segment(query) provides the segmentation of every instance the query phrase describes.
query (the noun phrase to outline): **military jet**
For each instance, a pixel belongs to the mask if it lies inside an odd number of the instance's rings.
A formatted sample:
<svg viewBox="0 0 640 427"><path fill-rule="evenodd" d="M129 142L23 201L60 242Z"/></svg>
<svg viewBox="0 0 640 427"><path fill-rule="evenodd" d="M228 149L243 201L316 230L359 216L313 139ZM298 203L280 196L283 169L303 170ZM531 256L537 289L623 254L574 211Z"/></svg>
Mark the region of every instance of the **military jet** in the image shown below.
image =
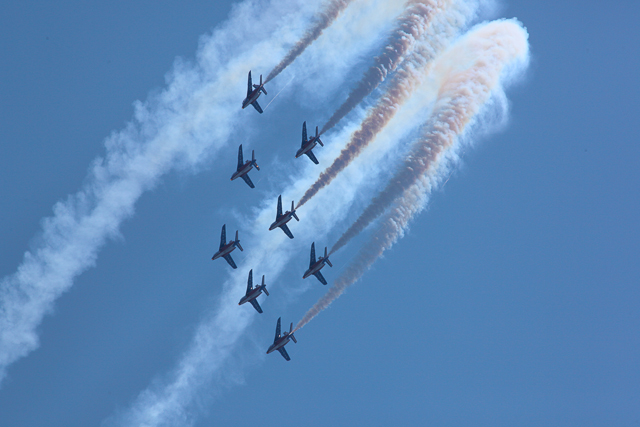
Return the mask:
<svg viewBox="0 0 640 427"><path fill-rule="evenodd" d="M241 298L241 299L237 305L241 305L247 302L251 303L258 313L263 313L262 309L257 301L257 297L263 292L268 296L269 296L265 283L265 275L262 276L262 285L256 285L255 289L252 286L252 281L253 279L252 274L252 270L250 270L248 278L247 288L245 296Z"/></svg>
<svg viewBox="0 0 640 427"><path fill-rule="evenodd" d="M303 280L312 275L316 276L323 285L328 285L325 279L320 272L326 262L331 268L332 266L327 254L327 249L325 246L324 257L321 256L316 262L314 242L311 246L310 262L309 269L303 274Z"/></svg>
<svg viewBox="0 0 640 427"><path fill-rule="evenodd" d="M318 131L318 127L316 125L316 135L308 140L307 139L306 121L303 122L302 141L301 148L296 152L295 158L297 158L304 154L305 154L311 159L313 163L317 164L319 163L312 150L318 143L322 146L325 146L322 142L319 137Z"/></svg>
<svg viewBox="0 0 640 427"><path fill-rule="evenodd" d="M259 171L260 169L256 162L254 149L252 151L252 161L247 160L246 162L243 161L243 157L242 144L240 144L238 154L238 163L236 172L234 172L231 178L231 182L239 177L243 179L247 183L250 188L255 188L255 187L248 175L248 173L254 166Z"/></svg>
<svg viewBox="0 0 640 427"><path fill-rule="evenodd" d="M281 318L278 318L275 336L274 341L267 351L267 355L268 354L276 350L278 350L287 361L290 361L290 358L284 347L288 343L290 339L297 343L297 341L293 334L293 327L292 323L291 323L289 332L285 331L281 337Z"/></svg>
<svg viewBox="0 0 640 427"><path fill-rule="evenodd" d="M262 75L260 75L260 85L253 84L252 86L251 71L249 71L248 78L247 96L242 103L242 109L246 108L247 106L252 105L262 115L263 111L257 101L262 92L267 96L267 92L264 87L264 83L262 83Z"/></svg>
<svg viewBox="0 0 640 427"><path fill-rule="evenodd" d="M226 224L222 226L221 239L219 250L213 255L212 260L222 257L227 261L232 268L236 269L237 267L230 254L237 246L242 252L243 250L240 244L240 240L238 238L238 231L236 231L235 240L232 240L226 243Z"/></svg>
<svg viewBox="0 0 640 427"><path fill-rule="evenodd" d="M270 231L278 227L280 227L289 238L293 239L294 237L286 224L286 223L290 221L292 217L299 221L299 219L295 212L294 206L294 202L292 200L291 211L286 211L283 215L282 211L282 207L281 194L278 199L276 219L270 226L269 231Z"/></svg>

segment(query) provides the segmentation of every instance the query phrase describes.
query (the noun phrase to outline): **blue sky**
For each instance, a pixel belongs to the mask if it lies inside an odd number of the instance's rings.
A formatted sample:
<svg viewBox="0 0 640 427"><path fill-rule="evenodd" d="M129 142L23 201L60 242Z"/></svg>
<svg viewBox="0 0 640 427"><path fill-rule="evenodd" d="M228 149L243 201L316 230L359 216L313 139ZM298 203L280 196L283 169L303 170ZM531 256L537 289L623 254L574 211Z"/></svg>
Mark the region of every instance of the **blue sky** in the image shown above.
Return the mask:
<svg viewBox="0 0 640 427"><path fill-rule="evenodd" d="M633 117L639 109L637 44L640 7L633 2L620 2L609 10L596 2L544 6L513 0L503 3L493 17L517 17L529 30L532 60L524 80L507 90L512 112L506 129L481 138L463 154L463 164L412 224L409 233L331 307L297 334L299 343L287 346L293 361L286 363L278 354L265 356L277 318L296 323L325 290L313 277L302 283L309 242L304 231L291 227L302 250L270 288L272 295L261 303L266 313L254 318L219 375L199 393L194 425L246 425L258 423L288 425L634 425L640 418L638 315L640 183ZM136 202L134 213L100 251L96 265L80 275L38 327L39 347L10 366L0 388L0 424L20 426L96 425L129 409L140 393L154 383L162 384L186 350L201 320L215 310L231 269L221 261L211 262L222 222L243 236L243 220L290 184L285 172L312 167L306 159L292 159L300 137L300 122L323 124L376 52L376 37L352 49L368 54L353 58L343 86L330 85L341 70L293 68L295 80L260 117L255 111L242 111L245 121L230 142L196 168L170 172ZM0 198L4 200L0 272L5 277L15 272L26 250L37 246L41 219L52 215L52 205L81 188L94 157L104 155L104 139L134 117L133 102L158 95L177 56L193 62L199 37L226 21L232 2L130 3L67 2L56 5L25 2L7 5L0 20L3 66L0 72L3 177ZM229 180L239 142L255 149L261 171L251 173L257 189ZM366 238L366 234L333 256L334 268L322 270L331 283ZM315 245L330 245L350 223L346 219ZM273 86L281 89L291 76L284 73ZM255 63L254 74L269 73ZM238 108L245 93L237 93ZM357 216L357 205L347 219Z"/></svg>

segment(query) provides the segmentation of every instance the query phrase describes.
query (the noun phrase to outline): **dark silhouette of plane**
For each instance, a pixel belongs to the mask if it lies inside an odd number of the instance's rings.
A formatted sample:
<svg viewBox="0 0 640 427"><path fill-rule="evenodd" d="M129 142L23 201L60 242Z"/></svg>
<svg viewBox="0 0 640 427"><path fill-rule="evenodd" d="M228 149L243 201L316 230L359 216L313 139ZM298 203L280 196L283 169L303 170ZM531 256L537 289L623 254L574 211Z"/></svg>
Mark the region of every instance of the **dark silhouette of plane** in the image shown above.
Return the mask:
<svg viewBox="0 0 640 427"><path fill-rule="evenodd" d="M276 219L271 225L269 229L270 231L278 227L280 227L289 238L293 239L294 237L286 224L290 221L292 217L299 221L299 219L295 212L294 206L294 202L292 200L291 211L286 211L283 215L282 211L282 207L281 194L278 198L277 208Z"/></svg>
<svg viewBox="0 0 640 427"><path fill-rule="evenodd" d="M267 351L267 355L268 354L276 350L278 350L287 361L290 361L290 358L284 347L290 340L290 339L297 343L297 341L293 334L293 327L292 323L291 323L289 332L285 331L281 337L281 318L278 318L277 323L275 336L274 341Z"/></svg>
<svg viewBox="0 0 640 427"><path fill-rule="evenodd" d="M324 267L325 263L332 267L332 265L327 254L327 249L325 246L324 257L320 256L316 262L316 260L314 243L312 243L311 248L309 269L303 274L303 280L312 275L316 276L323 285L328 285L325 279L319 271Z"/></svg>
<svg viewBox="0 0 640 427"><path fill-rule="evenodd" d="M243 157L242 144L240 144L238 154L238 163L236 172L233 173L231 180L232 181L240 177L247 183L250 188L255 188L255 187L248 175L248 172L254 167L259 171L260 169L256 162L254 149L252 152L252 160L243 161Z"/></svg>
<svg viewBox="0 0 640 427"><path fill-rule="evenodd" d="M248 105L252 105L262 115L263 111L257 101L262 92L267 96L267 92L262 81L262 75L260 75L260 84L258 85L252 84L251 71L249 71L248 78L247 96L242 103L242 109L246 108Z"/></svg>
<svg viewBox="0 0 640 427"><path fill-rule="evenodd" d="M313 163L317 164L319 163L312 150L318 143L322 146L325 146L322 142L319 137L318 131L318 127L316 125L316 135L308 140L307 139L306 121L303 122L302 141L301 148L296 152L295 158L297 158L304 154L305 154L311 159Z"/></svg>
<svg viewBox="0 0 640 427"><path fill-rule="evenodd" d="M226 224L222 226L221 239L219 250L213 255L212 260L222 257L227 261L232 268L236 269L237 267L230 254L237 246L242 252L243 250L240 244L240 241L238 237L238 231L236 231L235 240L232 240L226 243Z"/></svg>
<svg viewBox="0 0 640 427"><path fill-rule="evenodd" d="M265 275L262 276L262 284L258 285L254 288L252 285L252 270L250 270L248 278L247 288L245 296L239 301L238 305L241 305L247 302L251 303L258 313L263 313L262 309L257 301L257 297L263 292L268 296L270 296L266 288L265 281Z"/></svg>

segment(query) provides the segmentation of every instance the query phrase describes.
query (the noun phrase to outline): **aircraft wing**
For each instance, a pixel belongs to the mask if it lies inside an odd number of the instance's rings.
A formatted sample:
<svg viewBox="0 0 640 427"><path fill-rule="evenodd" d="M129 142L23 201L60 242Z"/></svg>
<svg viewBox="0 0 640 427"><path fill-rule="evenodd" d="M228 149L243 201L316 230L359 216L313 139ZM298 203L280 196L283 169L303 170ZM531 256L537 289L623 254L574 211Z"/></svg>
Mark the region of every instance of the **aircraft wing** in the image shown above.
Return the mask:
<svg viewBox="0 0 640 427"><path fill-rule="evenodd" d="M251 71L249 71L248 78L248 85L247 92L247 96L248 98L252 91L252 86Z"/></svg>
<svg viewBox="0 0 640 427"><path fill-rule="evenodd" d="M226 243L226 225L227 224L223 225L221 235L221 240L219 249L222 249Z"/></svg>
<svg viewBox="0 0 640 427"><path fill-rule="evenodd" d="M247 183L250 188L255 188L255 187L248 175L249 174L245 174L240 177Z"/></svg>
<svg viewBox="0 0 640 427"><path fill-rule="evenodd" d="M313 163L318 164L319 164L318 160L317 159L311 150L310 150L305 153L310 159L311 159Z"/></svg>
<svg viewBox="0 0 640 427"><path fill-rule="evenodd" d="M248 279L246 292L245 295L247 295L251 292L252 288L252 280L253 282L252 273L252 268L249 273Z"/></svg>
<svg viewBox="0 0 640 427"><path fill-rule="evenodd" d="M275 337L274 339L274 343L277 341L280 336L281 330L281 318L278 318L276 329Z"/></svg>
<svg viewBox="0 0 640 427"><path fill-rule="evenodd" d="M309 267L311 268L316 261L315 248L315 246L313 242L311 246L310 259L310 263Z"/></svg>
<svg viewBox="0 0 640 427"><path fill-rule="evenodd" d="M314 273L314 276L318 278L318 279L323 285L327 285L327 282L323 276L320 272L319 270L318 272Z"/></svg>
<svg viewBox="0 0 640 427"><path fill-rule="evenodd" d="M284 233L291 239L295 238L294 237L290 230L286 224L284 224L279 227L284 231Z"/></svg>
<svg viewBox="0 0 640 427"><path fill-rule="evenodd" d="M239 147L238 154L238 161L237 170L240 170L244 165L242 147L242 143Z"/></svg>
<svg viewBox="0 0 640 427"><path fill-rule="evenodd" d="M253 107L260 113L261 113L262 115L263 111L257 101L257 100L253 102L252 103Z"/></svg>
<svg viewBox="0 0 640 427"><path fill-rule="evenodd" d="M276 222L282 215L282 205L281 196L279 196L277 205L277 209Z"/></svg>
<svg viewBox="0 0 640 427"><path fill-rule="evenodd" d="M224 258L233 269L236 269L237 267L235 263L230 255L231 254L228 254L224 256Z"/></svg>
<svg viewBox="0 0 640 427"><path fill-rule="evenodd" d="M302 140L302 142L301 146L304 147L304 146L307 141L307 133L306 126L306 122L307 121L303 122Z"/></svg>
<svg viewBox="0 0 640 427"><path fill-rule="evenodd" d="M254 308L255 308L258 313L263 313L263 312L258 302L257 303L257 299L253 298L255 299L250 300L250 302Z"/></svg>
<svg viewBox="0 0 640 427"><path fill-rule="evenodd" d="M285 359L285 360L289 361L291 360L289 356L284 347L282 347L278 349L278 350Z"/></svg>

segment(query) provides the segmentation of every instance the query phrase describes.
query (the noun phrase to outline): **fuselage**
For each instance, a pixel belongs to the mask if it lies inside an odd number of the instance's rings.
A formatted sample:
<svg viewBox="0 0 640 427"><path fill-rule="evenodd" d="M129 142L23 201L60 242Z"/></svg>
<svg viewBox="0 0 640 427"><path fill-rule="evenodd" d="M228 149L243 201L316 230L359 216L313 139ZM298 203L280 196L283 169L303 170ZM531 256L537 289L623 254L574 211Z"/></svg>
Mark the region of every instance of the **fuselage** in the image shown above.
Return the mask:
<svg viewBox="0 0 640 427"><path fill-rule="evenodd" d="M263 287L259 286L254 289L248 294L243 297L237 305L241 305L254 299L258 297L262 292L262 288Z"/></svg>
<svg viewBox="0 0 640 427"><path fill-rule="evenodd" d="M232 175L231 180L232 181L248 173L253 167L253 165L251 161L246 161L244 165Z"/></svg>
<svg viewBox="0 0 640 427"><path fill-rule="evenodd" d="M222 257L232 252L235 248L235 243L234 241L230 241L227 245L223 246L217 253L213 255L212 260Z"/></svg>
<svg viewBox="0 0 640 427"><path fill-rule="evenodd" d="M243 101L242 108L243 109L250 105L255 101L257 100L261 93L261 90L262 86L259 86L253 90Z"/></svg>
<svg viewBox="0 0 640 427"><path fill-rule="evenodd" d="M287 223L292 219L293 213L289 211L286 211L285 213L274 222L271 225L269 229L270 231Z"/></svg>
<svg viewBox="0 0 640 427"><path fill-rule="evenodd" d="M295 158L297 158L309 151L313 149L317 144L316 139L316 137L311 138L306 144L297 151Z"/></svg>
<svg viewBox="0 0 640 427"><path fill-rule="evenodd" d="M319 271L323 268L325 264L324 262L324 258L321 258L308 269L303 276L303 279L305 279L311 275Z"/></svg>
<svg viewBox="0 0 640 427"><path fill-rule="evenodd" d="M269 354L274 351L275 351L284 346L290 341L290 336L288 333L284 333L286 334L280 338L275 342L271 345L267 351L267 354Z"/></svg>

